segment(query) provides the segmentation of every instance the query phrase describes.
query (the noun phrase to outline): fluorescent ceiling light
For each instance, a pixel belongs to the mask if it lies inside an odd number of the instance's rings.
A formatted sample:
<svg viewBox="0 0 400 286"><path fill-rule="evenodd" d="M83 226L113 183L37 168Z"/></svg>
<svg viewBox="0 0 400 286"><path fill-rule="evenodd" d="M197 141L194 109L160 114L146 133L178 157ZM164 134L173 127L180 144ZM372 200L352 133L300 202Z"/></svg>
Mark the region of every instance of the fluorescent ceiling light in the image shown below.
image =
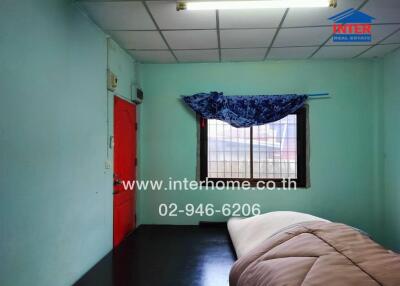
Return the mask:
<svg viewBox="0 0 400 286"><path fill-rule="evenodd" d="M337 0L267 0L263 1L201 1L177 2L177 10L213 10L236 9L254 9L277 8L299 8L322 7L336 7L337 3Z"/></svg>

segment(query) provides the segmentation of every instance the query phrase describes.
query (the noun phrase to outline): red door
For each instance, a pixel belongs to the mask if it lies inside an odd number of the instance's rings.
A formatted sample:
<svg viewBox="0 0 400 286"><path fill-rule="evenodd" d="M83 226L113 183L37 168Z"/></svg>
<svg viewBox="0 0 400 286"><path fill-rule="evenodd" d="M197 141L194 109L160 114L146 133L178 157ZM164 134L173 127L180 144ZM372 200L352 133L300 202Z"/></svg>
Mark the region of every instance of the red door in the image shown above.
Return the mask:
<svg viewBox="0 0 400 286"><path fill-rule="evenodd" d="M117 97L114 97L114 178L113 223L113 243L116 247L135 227L135 190L124 189L122 181L132 181L136 179L136 105Z"/></svg>

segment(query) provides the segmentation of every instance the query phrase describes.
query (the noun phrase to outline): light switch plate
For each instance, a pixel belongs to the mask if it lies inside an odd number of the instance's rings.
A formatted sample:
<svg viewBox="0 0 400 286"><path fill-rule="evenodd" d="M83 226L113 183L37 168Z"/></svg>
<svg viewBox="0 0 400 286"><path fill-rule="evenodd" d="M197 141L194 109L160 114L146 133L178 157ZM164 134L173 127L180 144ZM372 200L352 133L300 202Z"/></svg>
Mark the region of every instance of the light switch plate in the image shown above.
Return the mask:
<svg viewBox="0 0 400 286"><path fill-rule="evenodd" d="M105 169L111 169L111 161L110 160L106 160L105 163Z"/></svg>

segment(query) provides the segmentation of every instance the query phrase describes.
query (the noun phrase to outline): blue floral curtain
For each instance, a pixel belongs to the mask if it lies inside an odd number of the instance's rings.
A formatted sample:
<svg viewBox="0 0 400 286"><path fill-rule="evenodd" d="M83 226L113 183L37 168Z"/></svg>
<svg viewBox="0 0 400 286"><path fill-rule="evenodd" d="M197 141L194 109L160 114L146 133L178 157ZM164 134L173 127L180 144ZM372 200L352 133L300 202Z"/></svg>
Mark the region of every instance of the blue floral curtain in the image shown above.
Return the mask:
<svg viewBox="0 0 400 286"><path fill-rule="evenodd" d="M215 92L209 93L200 93L190 96L183 96L184 102L192 109L202 117L208 119L216 119L224 121L235 127L247 127L265 124L279 120L296 111L303 106L308 97L307 95L288 94L286 95L268 95L246 96L224 96L223 93Z"/></svg>

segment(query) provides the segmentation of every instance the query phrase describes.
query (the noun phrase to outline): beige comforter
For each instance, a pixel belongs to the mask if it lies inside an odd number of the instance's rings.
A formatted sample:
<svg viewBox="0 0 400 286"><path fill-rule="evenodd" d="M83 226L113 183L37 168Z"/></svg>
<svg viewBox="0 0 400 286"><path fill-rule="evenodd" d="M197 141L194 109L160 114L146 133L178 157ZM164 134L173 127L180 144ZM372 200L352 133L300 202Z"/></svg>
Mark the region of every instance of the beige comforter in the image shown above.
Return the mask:
<svg viewBox="0 0 400 286"><path fill-rule="evenodd" d="M370 286L383 285L400 286L400 255L396 254L385 249L358 231L346 225L326 222L308 222L295 225L283 230L266 240L254 250L240 258L234 265L230 274L230 286L309 286L313 285L320 286Z"/></svg>

